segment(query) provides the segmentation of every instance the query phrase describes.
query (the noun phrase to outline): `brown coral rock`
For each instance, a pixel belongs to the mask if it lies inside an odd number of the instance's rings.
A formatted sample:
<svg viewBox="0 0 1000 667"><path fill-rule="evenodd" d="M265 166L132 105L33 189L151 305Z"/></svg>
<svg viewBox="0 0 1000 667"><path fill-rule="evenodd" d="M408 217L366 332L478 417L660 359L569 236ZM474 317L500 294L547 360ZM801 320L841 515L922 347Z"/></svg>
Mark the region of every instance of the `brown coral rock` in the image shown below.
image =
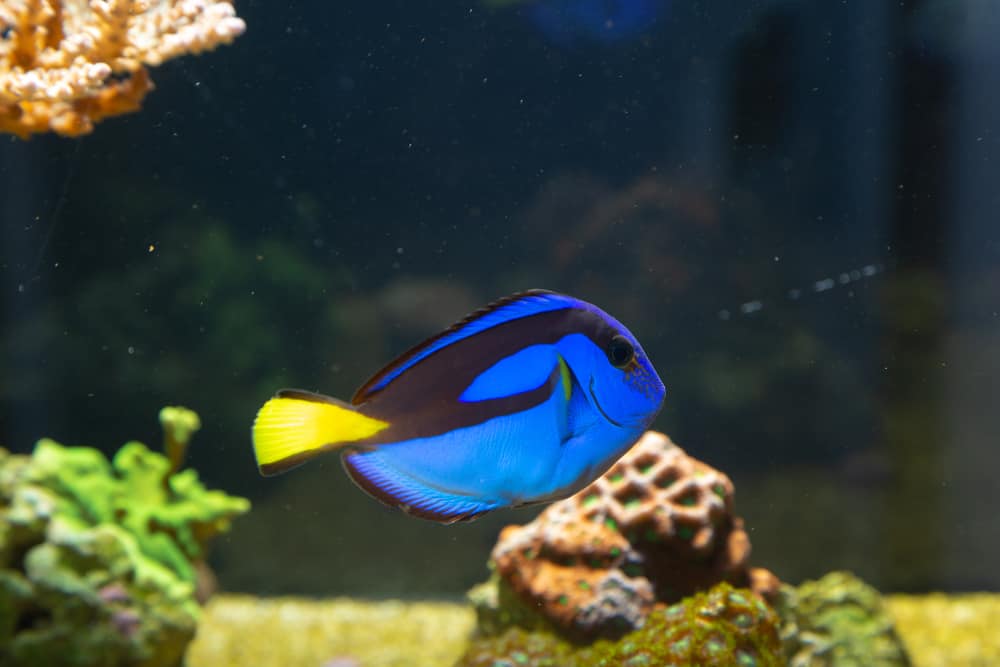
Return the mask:
<svg viewBox="0 0 1000 667"><path fill-rule="evenodd" d="M574 637L615 636L640 627L650 611L723 581L770 596L779 583L768 571L748 568L750 544L741 519L733 515L733 484L726 475L688 456L665 435L649 431L601 477L574 496L549 506L532 524L504 528L492 555L498 575L523 601L536 608L560 630Z"/></svg>

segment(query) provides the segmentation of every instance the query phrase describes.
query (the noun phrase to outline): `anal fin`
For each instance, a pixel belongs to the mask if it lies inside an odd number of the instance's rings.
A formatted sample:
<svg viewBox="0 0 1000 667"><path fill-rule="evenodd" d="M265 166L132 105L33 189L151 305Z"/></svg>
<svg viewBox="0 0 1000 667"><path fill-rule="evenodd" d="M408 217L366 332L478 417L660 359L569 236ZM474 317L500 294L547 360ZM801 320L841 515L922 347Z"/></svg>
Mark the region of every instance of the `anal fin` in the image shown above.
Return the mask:
<svg viewBox="0 0 1000 667"><path fill-rule="evenodd" d="M345 452L342 459L346 471L353 481L367 493L385 504L399 509L413 516L446 524L472 520L488 512L506 505L500 501L453 493L432 487L396 469L387 462L379 449L368 451Z"/></svg>

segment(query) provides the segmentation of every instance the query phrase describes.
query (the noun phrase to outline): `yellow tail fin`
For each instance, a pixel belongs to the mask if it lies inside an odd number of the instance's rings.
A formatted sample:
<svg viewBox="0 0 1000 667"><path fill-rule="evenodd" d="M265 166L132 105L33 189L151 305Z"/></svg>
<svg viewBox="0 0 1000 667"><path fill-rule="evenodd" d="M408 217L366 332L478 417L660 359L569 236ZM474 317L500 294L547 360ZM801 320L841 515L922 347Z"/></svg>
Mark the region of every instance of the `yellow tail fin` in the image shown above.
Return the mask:
<svg viewBox="0 0 1000 667"><path fill-rule="evenodd" d="M362 415L347 405L328 397L303 391L285 390L266 402L257 414L252 431L256 459L261 474L272 475L284 472L305 462L320 453L335 448L339 445L364 439L388 427L388 423Z"/></svg>

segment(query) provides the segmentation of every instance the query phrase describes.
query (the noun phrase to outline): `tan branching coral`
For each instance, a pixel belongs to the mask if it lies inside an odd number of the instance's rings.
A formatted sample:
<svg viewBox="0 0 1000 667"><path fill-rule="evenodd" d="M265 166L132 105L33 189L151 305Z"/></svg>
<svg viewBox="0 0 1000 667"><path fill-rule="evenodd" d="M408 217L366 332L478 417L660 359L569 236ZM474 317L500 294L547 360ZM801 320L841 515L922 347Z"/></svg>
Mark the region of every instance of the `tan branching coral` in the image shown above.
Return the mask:
<svg viewBox="0 0 1000 667"><path fill-rule="evenodd" d="M198 53L232 41L246 29L229 1L215 2L207 0L0 0L0 131L24 137L49 130L68 137L89 133L95 123L104 118L137 110L152 85L146 68L186 53Z"/></svg>
<svg viewBox="0 0 1000 667"><path fill-rule="evenodd" d="M641 627L644 619L654 609L724 581L770 596L780 584L768 571L748 567L750 544L741 520L733 514L733 485L726 475L688 456L663 434L650 431L604 475L574 496L549 506L534 522L524 526L509 526L503 530L491 557L502 583L566 634L582 638L619 634Z"/></svg>

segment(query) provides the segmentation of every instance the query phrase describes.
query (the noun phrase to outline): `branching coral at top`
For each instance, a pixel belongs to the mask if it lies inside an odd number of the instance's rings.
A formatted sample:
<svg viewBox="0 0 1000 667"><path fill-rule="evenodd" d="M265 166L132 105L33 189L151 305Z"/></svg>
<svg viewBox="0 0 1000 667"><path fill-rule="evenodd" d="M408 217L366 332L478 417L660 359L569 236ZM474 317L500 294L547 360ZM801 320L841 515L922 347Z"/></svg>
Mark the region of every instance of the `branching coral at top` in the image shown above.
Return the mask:
<svg viewBox="0 0 1000 667"><path fill-rule="evenodd" d="M146 68L184 54L201 52L232 41L247 27L229 2L212 2L208 0L0 0L0 132L13 133L25 138L34 133L53 131L68 137L90 133L95 123L106 117L136 111L152 85Z"/></svg>

